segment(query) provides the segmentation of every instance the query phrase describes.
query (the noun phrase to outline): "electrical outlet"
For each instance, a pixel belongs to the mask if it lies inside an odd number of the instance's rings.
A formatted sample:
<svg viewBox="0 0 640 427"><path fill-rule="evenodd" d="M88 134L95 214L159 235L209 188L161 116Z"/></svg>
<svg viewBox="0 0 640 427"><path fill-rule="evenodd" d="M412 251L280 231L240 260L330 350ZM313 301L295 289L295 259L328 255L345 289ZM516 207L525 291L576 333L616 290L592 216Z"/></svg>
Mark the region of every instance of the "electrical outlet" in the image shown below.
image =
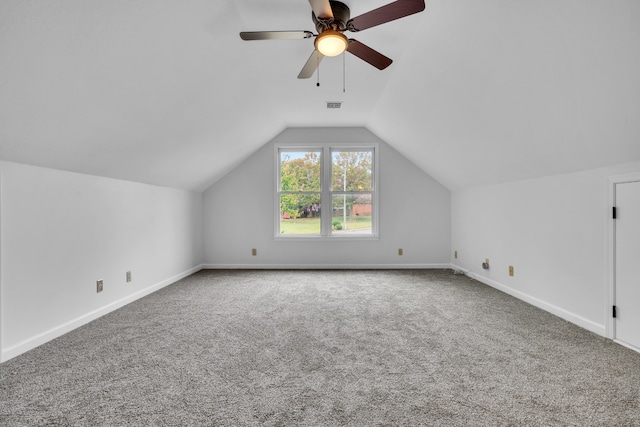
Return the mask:
<svg viewBox="0 0 640 427"><path fill-rule="evenodd" d="M131 271L127 271L126 274L126 282L131 282L132 280Z"/></svg>
<svg viewBox="0 0 640 427"><path fill-rule="evenodd" d="M103 280L98 280L96 283L96 287L97 293L99 293L103 291Z"/></svg>
<svg viewBox="0 0 640 427"><path fill-rule="evenodd" d="M257 250L256 248L252 248L252 256L257 256Z"/></svg>
<svg viewBox="0 0 640 427"><path fill-rule="evenodd" d="M403 255L403 250L404 249L400 248L398 250L398 255L401 256Z"/></svg>
<svg viewBox="0 0 640 427"><path fill-rule="evenodd" d="M458 250L454 251L454 258L457 259L458 257L458 251L456 251Z"/></svg>
<svg viewBox="0 0 640 427"><path fill-rule="evenodd" d="M509 276L513 277L514 275L514 268L513 266L509 266Z"/></svg>

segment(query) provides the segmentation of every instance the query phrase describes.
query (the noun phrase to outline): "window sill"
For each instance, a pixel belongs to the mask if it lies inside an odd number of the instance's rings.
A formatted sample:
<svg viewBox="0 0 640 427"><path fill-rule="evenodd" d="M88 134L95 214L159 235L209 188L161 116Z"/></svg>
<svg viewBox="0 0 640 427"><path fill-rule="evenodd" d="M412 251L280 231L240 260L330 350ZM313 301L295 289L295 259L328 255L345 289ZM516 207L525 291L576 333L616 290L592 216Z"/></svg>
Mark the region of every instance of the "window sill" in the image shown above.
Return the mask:
<svg viewBox="0 0 640 427"><path fill-rule="evenodd" d="M342 242L361 241L379 241L379 235L375 235L367 236L361 235L359 236L285 236L274 236L274 241L279 242L298 242L303 241L307 242L312 241L316 242L320 241L327 242L333 242L338 241Z"/></svg>

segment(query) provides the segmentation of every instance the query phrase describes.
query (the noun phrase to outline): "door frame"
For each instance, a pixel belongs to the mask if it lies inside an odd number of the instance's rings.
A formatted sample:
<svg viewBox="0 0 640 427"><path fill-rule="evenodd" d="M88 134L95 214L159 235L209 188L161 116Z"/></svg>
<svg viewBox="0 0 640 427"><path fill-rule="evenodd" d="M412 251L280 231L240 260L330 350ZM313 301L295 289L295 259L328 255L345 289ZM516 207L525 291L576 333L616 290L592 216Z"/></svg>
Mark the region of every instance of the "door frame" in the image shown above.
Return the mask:
<svg viewBox="0 0 640 427"><path fill-rule="evenodd" d="M0 162L0 363L4 362L3 353L3 341L2 336L3 326L2 307L4 298L3 298L2 275L2 241L2 230L3 232L2 223L2 183L3 167Z"/></svg>
<svg viewBox="0 0 640 427"><path fill-rule="evenodd" d="M607 250L606 275L607 275L607 286L605 302L605 329L607 337L622 345L628 346L626 344L616 340L615 327L615 320L612 315L612 310L615 300L615 288L616 278L615 274L616 228L616 224L612 214L612 209L616 204L616 185L626 183L640 182L640 172L631 172L607 177L608 182L607 189L607 209L606 218Z"/></svg>

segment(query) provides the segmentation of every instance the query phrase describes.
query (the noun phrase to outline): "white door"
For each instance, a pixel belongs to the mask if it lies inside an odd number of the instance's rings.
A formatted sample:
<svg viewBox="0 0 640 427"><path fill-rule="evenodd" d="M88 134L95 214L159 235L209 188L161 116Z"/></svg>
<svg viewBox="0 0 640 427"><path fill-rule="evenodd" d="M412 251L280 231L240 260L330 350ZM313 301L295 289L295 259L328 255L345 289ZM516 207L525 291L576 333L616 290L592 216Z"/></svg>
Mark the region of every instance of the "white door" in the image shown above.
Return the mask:
<svg viewBox="0 0 640 427"><path fill-rule="evenodd" d="M616 339L626 344L640 349L640 181L636 182L617 183L615 187L615 205L616 209L615 230L615 304L616 308L615 331Z"/></svg>

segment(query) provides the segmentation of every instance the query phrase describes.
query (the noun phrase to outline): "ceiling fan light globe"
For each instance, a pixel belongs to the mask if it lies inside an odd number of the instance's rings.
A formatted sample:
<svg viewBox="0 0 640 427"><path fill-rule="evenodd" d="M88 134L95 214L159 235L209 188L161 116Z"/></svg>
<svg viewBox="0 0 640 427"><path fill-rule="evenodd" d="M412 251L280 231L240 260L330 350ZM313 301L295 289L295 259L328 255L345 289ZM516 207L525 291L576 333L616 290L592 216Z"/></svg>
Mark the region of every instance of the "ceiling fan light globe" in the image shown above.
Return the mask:
<svg viewBox="0 0 640 427"><path fill-rule="evenodd" d="M316 37L315 46L317 50L325 56L330 56L328 57L336 56L344 52L348 46L348 40L346 36L340 32L333 30L327 30Z"/></svg>

